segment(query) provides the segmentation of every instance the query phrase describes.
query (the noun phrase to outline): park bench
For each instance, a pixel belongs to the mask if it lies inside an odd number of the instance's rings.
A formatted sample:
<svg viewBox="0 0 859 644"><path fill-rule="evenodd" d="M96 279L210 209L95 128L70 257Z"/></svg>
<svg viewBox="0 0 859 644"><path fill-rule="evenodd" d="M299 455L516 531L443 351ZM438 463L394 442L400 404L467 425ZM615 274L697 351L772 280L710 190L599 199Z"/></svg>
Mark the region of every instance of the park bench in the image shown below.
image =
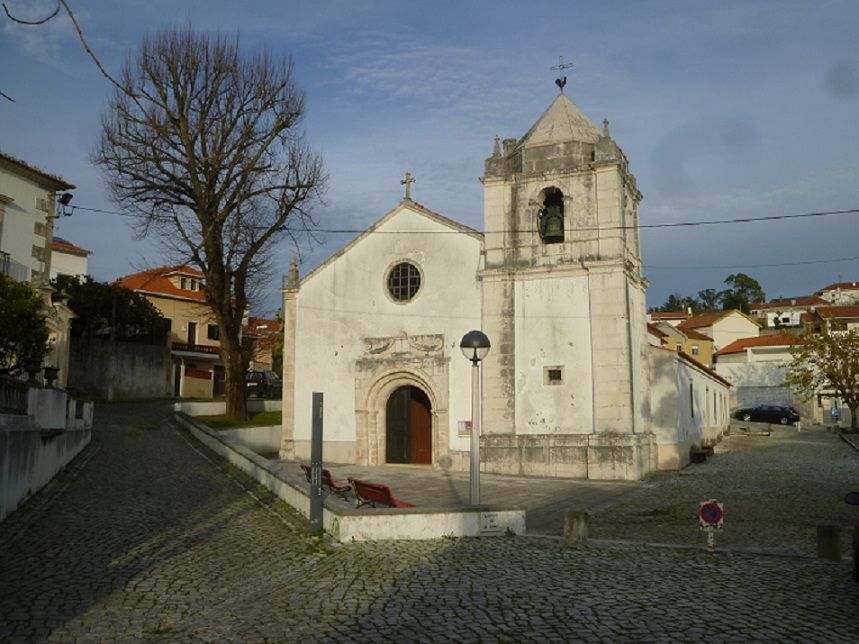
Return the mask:
<svg viewBox="0 0 859 644"><path fill-rule="evenodd" d="M332 476L330 470L322 468L322 487L331 493L333 493L348 501L352 488L350 484L342 483L335 481ZM311 470L311 466L304 464L299 465L304 472L308 482L312 484Z"/></svg>
<svg viewBox="0 0 859 644"><path fill-rule="evenodd" d="M356 479L352 477L348 477L348 481L353 485L355 491L357 502L356 508L365 505L369 505L375 508L379 504L387 507L404 508L416 507L413 504L401 501L395 498L391 490L387 485Z"/></svg>

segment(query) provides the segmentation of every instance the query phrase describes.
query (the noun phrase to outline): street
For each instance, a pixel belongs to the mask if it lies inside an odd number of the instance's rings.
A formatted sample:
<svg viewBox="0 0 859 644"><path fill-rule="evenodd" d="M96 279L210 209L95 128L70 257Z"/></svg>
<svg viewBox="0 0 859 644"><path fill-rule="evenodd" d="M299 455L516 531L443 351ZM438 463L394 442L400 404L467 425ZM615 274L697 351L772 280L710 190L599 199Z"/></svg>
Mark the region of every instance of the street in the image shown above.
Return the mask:
<svg viewBox="0 0 859 644"><path fill-rule="evenodd" d="M338 544L306 535L307 521L173 427L167 402L97 405L93 444L68 471L0 526L0 640L13 642L130 641L558 641L859 641L859 585L851 579L849 561L823 562L808 556L768 556L730 551L712 555L697 549L638 546L628 525L612 529L611 511L596 522L597 536L626 539L621 543L568 547L548 536Z"/></svg>

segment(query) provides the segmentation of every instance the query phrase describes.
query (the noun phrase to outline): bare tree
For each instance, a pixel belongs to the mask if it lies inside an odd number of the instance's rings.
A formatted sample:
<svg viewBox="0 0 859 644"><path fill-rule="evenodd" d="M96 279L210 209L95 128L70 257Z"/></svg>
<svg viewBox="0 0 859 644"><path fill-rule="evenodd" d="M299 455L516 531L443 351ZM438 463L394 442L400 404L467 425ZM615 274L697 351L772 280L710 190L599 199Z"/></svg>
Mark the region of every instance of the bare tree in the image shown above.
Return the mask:
<svg viewBox="0 0 859 644"><path fill-rule="evenodd" d="M163 30L145 39L138 51L128 59L102 120L101 140L92 158L102 168L116 203L139 216L138 235L158 234L165 247L202 271L206 280L205 295L220 328L221 355L226 371L227 414L235 419L247 417L244 377L249 357L241 342L241 327L254 284L267 273L273 244L285 235L287 219L306 226L310 207L320 194L326 179L320 158L311 152L298 128L305 109L303 93L295 85L291 58L276 62L266 52L250 57L240 55L238 37L210 36L187 27Z"/></svg>

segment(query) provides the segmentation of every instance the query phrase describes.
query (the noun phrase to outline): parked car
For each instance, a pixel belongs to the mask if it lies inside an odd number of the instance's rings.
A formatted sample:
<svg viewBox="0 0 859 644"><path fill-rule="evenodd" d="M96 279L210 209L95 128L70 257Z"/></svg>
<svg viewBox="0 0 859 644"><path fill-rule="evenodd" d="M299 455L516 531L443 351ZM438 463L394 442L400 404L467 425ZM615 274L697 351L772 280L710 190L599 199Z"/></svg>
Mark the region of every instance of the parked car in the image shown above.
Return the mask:
<svg viewBox="0 0 859 644"><path fill-rule="evenodd" d="M282 382L280 377L273 371L248 371L246 375L246 388L248 396L255 396L261 398L279 398L282 393Z"/></svg>
<svg viewBox="0 0 859 644"><path fill-rule="evenodd" d="M779 423L784 425L797 423L800 419L799 413L792 407L786 406L764 405L757 405L759 406L739 408L732 413L732 417L739 420L757 422Z"/></svg>

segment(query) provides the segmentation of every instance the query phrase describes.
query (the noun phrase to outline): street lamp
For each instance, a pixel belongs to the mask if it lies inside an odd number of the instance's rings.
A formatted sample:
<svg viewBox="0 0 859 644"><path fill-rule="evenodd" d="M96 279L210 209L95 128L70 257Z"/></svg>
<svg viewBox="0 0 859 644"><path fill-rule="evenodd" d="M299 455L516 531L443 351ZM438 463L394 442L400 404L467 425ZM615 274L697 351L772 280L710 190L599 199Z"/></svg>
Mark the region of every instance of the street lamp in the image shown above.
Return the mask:
<svg viewBox="0 0 859 644"><path fill-rule="evenodd" d="M471 440L470 469L470 504L474 506L479 505L479 477L480 471L479 438L482 421L482 403L480 393L480 362L488 353L491 345L487 336L479 330L472 330L463 336L460 346L464 356L472 362L472 417Z"/></svg>

